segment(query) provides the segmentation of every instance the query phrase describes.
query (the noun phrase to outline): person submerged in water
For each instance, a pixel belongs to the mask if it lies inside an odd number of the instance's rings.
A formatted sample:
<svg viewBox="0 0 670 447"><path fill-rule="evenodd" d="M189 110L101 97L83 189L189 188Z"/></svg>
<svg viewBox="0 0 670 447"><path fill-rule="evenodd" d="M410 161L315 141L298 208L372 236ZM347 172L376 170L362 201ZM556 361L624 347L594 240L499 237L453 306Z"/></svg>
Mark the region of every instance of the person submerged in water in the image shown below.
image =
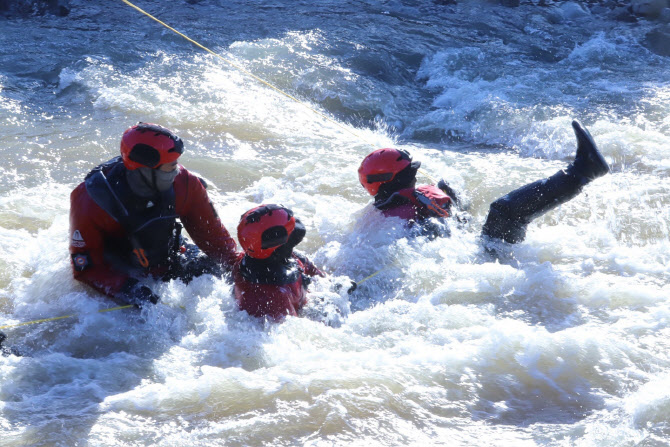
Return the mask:
<svg viewBox="0 0 670 447"><path fill-rule="evenodd" d="M239 257L233 269L234 292L239 308L256 317L268 317L278 322L288 315L296 316L307 302L306 291L312 276L326 276L304 255L293 250L300 243L306 234L305 226L296 218L291 210L280 205L264 204L247 211L242 216L237 229L239 242L244 251Z"/></svg>
<svg viewBox="0 0 670 447"><path fill-rule="evenodd" d="M178 278L188 282L194 277L207 273L219 275L225 270L230 270L237 259L236 243L221 222L208 196L205 182L179 165L177 161L183 151L183 141L168 129L155 124L140 123L124 131L121 141L121 155L93 169L71 194L70 225L70 253L74 278L123 303L141 306L147 303L157 303L160 299L149 287L140 283L139 278L151 276L165 281ZM180 233L182 224L196 245L187 243Z"/></svg>
<svg viewBox="0 0 670 447"><path fill-rule="evenodd" d="M411 227L417 227L421 233L430 237L445 235L449 232L446 226L440 226L440 221L455 214L453 208L459 208L459 198L443 179L436 185L426 185L416 186L416 174L421 162L413 161L409 153L403 150L387 148L374 151L363 160L358 171L360 183L374 198L374 206L386 216L395 216L407 221ZM577 149L574 161L566 168L548 178L531 183L513 191L493 202L482 230L482 235L489 240L501 240L508 243L517 243L524 240L528 224L538 217L573 198L580 193L585 185L609 172L609 167L597 148L591 134L575 120L572 124L577 140Z"/></svg>

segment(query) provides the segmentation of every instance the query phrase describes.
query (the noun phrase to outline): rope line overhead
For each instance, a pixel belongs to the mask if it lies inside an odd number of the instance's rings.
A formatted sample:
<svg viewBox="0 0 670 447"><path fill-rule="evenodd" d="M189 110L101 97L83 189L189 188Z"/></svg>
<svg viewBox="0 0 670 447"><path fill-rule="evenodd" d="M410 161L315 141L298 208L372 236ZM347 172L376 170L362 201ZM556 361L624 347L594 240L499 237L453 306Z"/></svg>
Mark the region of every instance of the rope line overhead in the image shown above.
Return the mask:
<svg viewBox="0 0 670 447"><path fill-rule="evenodd" d="M373 147L377 147L375 145L335 120L322 113L290 94L286 92L234 62L224 57L180 32L127 0L121 0L126 4L178 35L200 48L209 53L241 72L249 76L284 96L301 105L328 121L334 124L355 137Z"/></svg>
<svg viewBox="0 0 670 447"><path fill-rule="evenodd" d="M184 34L127 0L120 0L124 3L153 20L169 30L224 62L239 71L251 77L266 86L297 103L348 133L363 142L376 149L378 146L374 144L349 128L312 107L294 96L286 92L234 62L226 58ZM436 183L435 179L419 168L419 172L434 183Z"/></svg>

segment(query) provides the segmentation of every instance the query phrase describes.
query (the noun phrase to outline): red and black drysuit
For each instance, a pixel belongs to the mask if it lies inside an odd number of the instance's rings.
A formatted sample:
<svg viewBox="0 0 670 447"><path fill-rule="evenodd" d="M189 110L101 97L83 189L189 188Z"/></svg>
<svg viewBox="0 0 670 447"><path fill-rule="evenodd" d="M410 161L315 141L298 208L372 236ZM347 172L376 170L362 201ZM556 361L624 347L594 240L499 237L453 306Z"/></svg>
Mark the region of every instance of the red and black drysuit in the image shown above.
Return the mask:
<svg viewBox="0 0 670 447"><path fill-rule="evenodd" d="M577 149L574 160L567 168L560 170L550 177L527 184L497 199L491 204L487 218L482 230L482 236L485 241L494 241L499 240L509 243L517 243L524 240L529 223L536 218L573 198L580 193L585 185L609 172L609 166L599 151L591 135L578 121L574 120L572 125L577 141ZM405 160L405 167L396 173L383 173L382 176L390 175L391 180L380 184L375 195L374 206L388 216L399 217L409 222L411 226L418 227L421 233L430 237L448 235L449 231L441 231L442 218L449 216L452 202L458 209L460 205L455 193L443 179L436 186L421 186L414 188L416 173L420 165L418 162L410 163L411 159L408 154L397 151L398 159L392 160L391 164ZM367 180L361 177L361 183L380 181L368 179L381 174L369 175ZM380 163L390 163L387 159ZM383 149L369 155L374 155ZM427 219L431 217L439 219Z"/></svg>
<svg viewBox="0 0 670 447"><path fill-rule="evenodd" d="M170 189L152 198L142 198L132 192L126 179L126 170L119 156L91 171L86 178L71 194L70 227L70 249L74 278L109 296L123 299L122 292L138 282L133 276L152 275L165 279L177 277L190 278L213 270L207 268L189 269L188 265L184 268L183 250L179 220L197 246L206 254L210 263L214 262L229 270L237 259L236 244L218 217L208 197L204 182L180 166L180 171ZM192 247L196 258L206 258Z"/></svg>
<svg viewBox="0 0 670 447"><path fill-rule="evenodd" d="M432 220L428 218L445 218L451 216L451 210L454 200L441 189L433 185L422 185L417 187L404 188L390 194L378 194L375 198L374 206L381 211L388 217L398 217L406 221L419 230L421 234L431 237L448 236L449 232L447 225L437 220Z"/></svg>
<svg viewBox="0 0 670 447"><path fill-rule="evenodd" d="M306 291L312 276L325 276L308 258L303 255L293 252L290 257L282 260L276 258L267 260L259 260L243 255L233 269L234 290L236 299L241 310L247 311L251 315L257 317L269 317L276 321L280 321L288 315L297 316L302 307L307 303Z"/></svg>
<svg viewBox="0 0 670 447"><path fill-rule="evenodd" d="M509 243L516 243L524 241L528 225L536 218L578 195L586 184L608 172L609 168L598 152L589 134L580 127L576 129L582 152L586 152L593 159L587 159L587 155L578 153L576 160L566 168L545 179L539 180L521 187L494 201L490 206L489 212L481 233L486 241L503 241ZM454 191L442 179L437 186L425 185L400 189L394 192L389 192L389 188L375 196L374 206L388 216L398 217L406 221L422 235L432 238L451 234L443 219L451 216L451 205L460 206L458 198ZM467 221L457 216L459 222ZM496 257L498 253L490 252Z"/></svg>
<svg viewBox="0 0 670 447"><path fill-rule="evenodd" d="M432 185L422 185L415 188L408 188L402 189L394 193L385 200L376 200L374 205L378 209L382 210L384 215L388 217L400 217L400 219L418 221L430 217L450 217L450 209L453 201L451 197L437 187Z"/></svg>
<svg viewBox="0 0 670 447"><path fill-rule="evenodd" d="M325 276L307 257L294 251L294 247L300 243L306 234L306 229L299 219L295 219L295 227L285 243L274 250L270 256L264 259L253 258L247 254L241 254L233 270L233 276L235 297L241 310L245 310L251 315L258 317L269 317L276 321L280 321L288 315L296 316L307 301L306 294L307 288L313 276Z"/></svg>
<svg viewBox="0 0 670 447"><path fill-rule="evenodd" d="M492 203L485 224L482 229L482 235L489 240L500 240L510 243L516 243L524 240L528 224L534 219L577 195L590 180L575 172L573 167L559 171L551 177L531 183L511 192ZM449 236L450 232L444 218L452 216L452 205L458 206L458 200L454 191L442 180L437 186L425 185L414 188L405 188L385 196L379 194L375 198L374 206L386 216L398 217L408 222L412 229L418 230L419 234L432 238ZM459 215L458 222L465 222Z"/></svg>

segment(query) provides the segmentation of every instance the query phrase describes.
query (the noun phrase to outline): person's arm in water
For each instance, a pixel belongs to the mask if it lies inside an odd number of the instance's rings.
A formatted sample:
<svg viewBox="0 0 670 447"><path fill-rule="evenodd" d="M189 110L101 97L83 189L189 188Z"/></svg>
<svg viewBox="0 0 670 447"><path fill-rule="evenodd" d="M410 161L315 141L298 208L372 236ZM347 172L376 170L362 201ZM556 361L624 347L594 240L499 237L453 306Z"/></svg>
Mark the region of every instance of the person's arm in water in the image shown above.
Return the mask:
<svg viewBox="0 0 670 447"><path fill-rule="evenodd" d="M293 254L296 258L300 260L303 266L303 270L304 274L311 277L316 276L324 277L327 275L316 267L309 259L306 255L295 250L294 249Z"/></svg>
<svg viewBox="0 0 670 447"><path fill-rule="evenodd" d="M197 246L211 258L222 264L225 269L230 271L238 258L238 254L236 250L236 243L220 220L209 198L205 187L201 181L194 175L182 168L183 172L175 179L175 189L182 188L186 191L176 203L177 211L186 230Z"/></svg>
<svg viewBox="0 0 670 447"><path fill-rule="evenodd" d="M450 197L452 202L458 210L462 210L462 204L459 196L453 188L443 179L442 179L437 183L437 187L441 190L448 196Z"/></svg>
<svg viewBox="0 0 670 447"><path fill-rule="evenodd" d="M120 237L125 234L120 224L113 219L92 200L86 191L84 184L80 184L71 194L70 222L70 244L69 249L74 278L88 285L101 293L125 303L139 305L144 301L158 302L158 298L148 287L140 285L137 280L131 277L126 273L118 270L105 261L105 238L117 233Z"/></svg>

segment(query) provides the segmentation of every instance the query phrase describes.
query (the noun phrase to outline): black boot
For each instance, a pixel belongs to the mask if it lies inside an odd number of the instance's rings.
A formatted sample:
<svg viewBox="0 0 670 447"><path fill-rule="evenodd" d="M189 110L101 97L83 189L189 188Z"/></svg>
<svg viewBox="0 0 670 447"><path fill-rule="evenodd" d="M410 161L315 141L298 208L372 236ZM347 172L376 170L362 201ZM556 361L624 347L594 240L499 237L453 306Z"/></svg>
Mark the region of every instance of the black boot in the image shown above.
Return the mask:
<svg viewBox="0 0 670 447"><path fill-rule="evenodd" d="M587 179L591 181L608 173L610 169L604 158L599 152L591 135L577 120L573 120L572 124L577 140L578 146L574 161L568 168L568 172L572 171L576 175Z"/></svg>
<svg viewBox="0 0 670 447"><path fill-rule="evenodd" d="M599 152L589 132L585 129L575 120L572 124L577 140L578 146L575 158L572 164L547 179L537 181L517 189L498 199L491 204L488 216L482 231L483 235L493 239L499 239L509 243L516 243L524 240L528 224L533 220L579 194L584 186L591 181L609 172L609 167Z"/></svg>

